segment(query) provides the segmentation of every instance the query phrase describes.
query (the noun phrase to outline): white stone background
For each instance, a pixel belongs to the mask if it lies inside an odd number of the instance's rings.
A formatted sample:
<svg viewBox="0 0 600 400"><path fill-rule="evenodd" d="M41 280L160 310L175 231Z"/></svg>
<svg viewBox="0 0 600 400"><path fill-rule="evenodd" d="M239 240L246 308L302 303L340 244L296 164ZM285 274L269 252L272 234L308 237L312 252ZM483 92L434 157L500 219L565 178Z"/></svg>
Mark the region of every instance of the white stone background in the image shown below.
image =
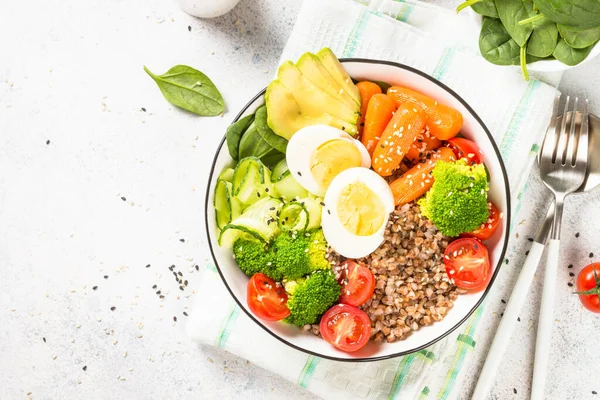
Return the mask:
<svg viewBox="0 0 600 400"><path fill-rule="evenodd" d="M243 0L231 13L213 20L199 20L182 13L173 0L136 2L123 0L0 1L0 399L40 398L45 399L168 399L194 398L313 399L313 395L237 357L213 348L195 346L185 335L185 312L191 306L197 277L192 265L208 263L201 204L212 155L228 124L243 105L269 82L302 2L294 0ZM594 399L593 390L600 392L598 339L600 317L583 311L575 297L569 294L567 264L573 263L575 273L592 259L600 258L598 236L600 192L568 200L565 218L554 337L547 397L553 399ZM142 68L143 64L159 74L176 64L189 64L208 74L223 93L228 107L223 118L200 118L173 108L164 99ZM541 295L539 274L492 393L494 399L519 399L528 397L534 348L534 328ZM513 245L523 253L541 220L548 195L538 178L533 176ZM590 98L593 110L600 114L600 58L564 74L561 91ZM473 372L480 368L491 336L482 334L459 398L467 399L473 388ZM488 300L506 299L519 271L519 260L514 260L501 272L508 275L505 285L498 285ZM190 284L181 292L167 267L174 263ZM481 328L492 333L499 321L499 315L485 315ZM455 7L456 0L440 0L433 3ZM166 298L161 301L152 286L156 284Z"/></svg>

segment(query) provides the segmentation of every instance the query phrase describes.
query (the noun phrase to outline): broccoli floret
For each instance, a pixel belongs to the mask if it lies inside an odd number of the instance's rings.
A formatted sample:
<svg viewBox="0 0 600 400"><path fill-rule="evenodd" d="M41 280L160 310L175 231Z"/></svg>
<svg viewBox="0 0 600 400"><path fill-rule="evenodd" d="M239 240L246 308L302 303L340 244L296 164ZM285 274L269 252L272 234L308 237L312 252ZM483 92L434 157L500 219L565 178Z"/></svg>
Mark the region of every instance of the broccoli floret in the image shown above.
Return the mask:
<svg viewBox="0 0 600 400"><path fill-rule="evenodd" d="M286 289L290 288L291 292L287 304L291 314L283 321L298 326L317 323L322 314L326 311L339 299L341 288L331 270L320 270L313 273L303 280L299 280L293 285L291 281L284 285Z"/></svg>
<svg viewBox="0 0 600 400"><path fill-rule="evenodd" d="M445 236L455 237L462 233L473 231L488 219L489 215L487 196L488 187L486 171L483 164L469 166L466 161L462 159L455 162L438 161L432 172L434 179L434 184L424 197L418 202L422 215L431 220Z"/></svg>
<svg viewBox="0 0 600 400"><path fill-rule="evenodd" d="M309 232L292 234L286 233L280 235L275 239L272 250L274 253L274 260L278 270L286 279L293 280L309 274L314 271L319 270L331 269L331 266L327 260L326 255L327 243L321 229Z"/></svg>
<svg viewBox="0 0 600 400"><path fill-rule="evenodd" d="M264 244L256 241L240 238L234 243L233 252L236 261L239 267L246 275L251 276L257 273L262 273L271 278L277 281L279 281L284 277L276 267L274 259L274 254L272 251L268 251Z"/></svg>

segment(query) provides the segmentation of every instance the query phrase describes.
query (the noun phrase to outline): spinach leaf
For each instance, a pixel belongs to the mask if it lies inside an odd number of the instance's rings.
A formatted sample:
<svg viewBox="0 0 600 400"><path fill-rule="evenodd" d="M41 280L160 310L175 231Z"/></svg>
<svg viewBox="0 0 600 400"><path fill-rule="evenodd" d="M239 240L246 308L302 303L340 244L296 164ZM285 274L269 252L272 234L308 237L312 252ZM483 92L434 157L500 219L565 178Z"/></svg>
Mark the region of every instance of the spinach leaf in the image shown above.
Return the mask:
<svg viewBox="0 0 600 400"><path fill-rule="evenodd" d="M256 126L256 119L250 125L246 131L243 135L240 141L239 148L239 160L250 156L254 156L260 158L267 154L273 148L265 141L264 141L260 135Z"/></svg>
<svg viewBox="0 0 600 400"><path fill-rule="evenodd" d="M232 158L237 161L239 158L239 149L240 141L244 133L250 125L254 120L254 115L249 115L245 117L240 119L234 123L229 126L226 131L226 139L228 150Z"/></svg>
<svg viewBox="0 0 600 400"><path fill-rule="evenodd" d="M527 43L527 53L537 57L546 57L551 56L557 44L558 36L558 30L556 24L544 17L533 22L533 31Z"/></svg>
<svg viewBox="0 0 600 400"><path fill-rule="evenodd" d="M380 81L372 81L375 83L382 89L382 93L387 93L387 91L392 85L386 82Z"/></svg>
<svg viewBox="0 0 600 400"><path fill-rule="evenodd" d="M482 0L478 2L471 5L472 10L477 13L483 16L491 17L495 18L499 18L499 17L495 2L494 0Z"/></svg>
<svg viewBox="0 0 600 400"><path fill-rule="evenodd" d="M271 151L261 158L261 160L267 167L272 168L280 161L285 158L285 154L282 153L276 150L277 149L272 149Z"/></svg>
<svg viewBox="0 0 600 400"><path fill-rule="evenodd" d="M176 106L202 116L214 116L222 113L225 105L224 101L220 93L211 80L203 73L193 68L183 65L177 65L168 70L165 74L159 75L155 75L144 65L144 69L148 74L157 84L163 95L167 101Z"/></svg>
<svg viewBox="0 0 600 400"><path fill-rule="evenodd" d="M600 38L600 27L593 28L585 30L579 31L572 30L572 29L563 25L558 25L558 30L560 34L567 44L572 47L578 49L582 49L590 46L597 42Z"/></svg>
<svg viewBox="0 0 600 400"><path fill-rule="evenodd" d="M533 24L528 24L522 25L518 22L533 16L533 2L530 0L499 0L496 4L499 17L506 30L509 34L520 47L524 46L533 30Z"/></svg>
<svg viewBox="0 0 600 400"><path fill-rule="evenodd" d="M263 106L258 108L256 112L256 126L259 133L263 140L269 144L273 148L277 150L282 153L285 153L287 148L288 140L274 133L268 125L267 120L267 106Z"/></svg>
<svg viewBox="0 0 600 400"><path fill-rule="evenodd" d="M535 0L535 3L539 10L549 19L559 24L568 26L575 30L584 30L600 26L600 0Z"/></svg>
<svg viewBox="0 0 600 400"><path fill-rule="evenodd" d="M482 28L479 39L479 46L482 56L488 61L497 65L518 65L520 61L520 47L514 39L513 40L500 20L487 17L484 17Z"/></svg>
<svg viewBox="0 0 600 400"><path fill-rule="evenodd" d="M583 61L588 56L592 49L594 45L581 49L577 49L570 47L564 39L561 39L558 43L553 53L554 57L561 62L567 65L572 66L576 65Z"/></svg>

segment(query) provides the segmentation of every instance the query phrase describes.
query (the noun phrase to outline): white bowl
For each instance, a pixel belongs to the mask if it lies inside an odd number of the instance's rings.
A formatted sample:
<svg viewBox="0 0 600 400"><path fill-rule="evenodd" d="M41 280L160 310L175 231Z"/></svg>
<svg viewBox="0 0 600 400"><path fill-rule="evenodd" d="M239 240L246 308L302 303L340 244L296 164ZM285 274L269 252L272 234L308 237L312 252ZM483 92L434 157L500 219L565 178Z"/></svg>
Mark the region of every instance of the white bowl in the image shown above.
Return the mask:
<svg viewBox="0 0 600 400"><path fill-rule="evenodd" d="M580 66L588 62L600 54L600 46L598 42L596 44L588 56L579 64L572 66L567 65L557 60L542 60L527 64L527 70L535 72L552 72L563 71ZM483 17L475 12L469 7L467 11L470 17L480 32L483 22Z"/></svg>
<svg viewBox="0 0 600 400"><path fill-rule="evenodd" d="M501 266L508 242L508 223L510 219L510 198L507 174L498 149L488 129L470 106L448 87L426 74L413 68L398 63L361 59L342 59L342 63L351 77L360 80L364 79L388 82L392 84L405 85L410 82L408 86L436 99L459 110L464 116L463 135L477 142L486 157L486 165L490 172L491 179L489 197L505 215L500 227L493 237L487 243L492 264L495 268L490 284L485 291L461 295L443 320L414 332L405 340L377 345L371 342L357 353L346 353L338 350L313 334L303 332L297 327L280 322L268 322L257 319L248 308L246 302L248 277L240 270L233 259L231 250L220 248L217 243L217 230L213 205L213 195L217 177L223 168L233 163L223 139L216 153L210 174L205 205L207 234L212 255L216 266L226 286L236 302L246 314L267 332L284 343L298 350L321 357L343 361L372 361L404 355L426 348L449 334L458 327L475 311L491 288ZM264 103L264 90L259 93L244 107L235 120L252 113Z"/></svg>

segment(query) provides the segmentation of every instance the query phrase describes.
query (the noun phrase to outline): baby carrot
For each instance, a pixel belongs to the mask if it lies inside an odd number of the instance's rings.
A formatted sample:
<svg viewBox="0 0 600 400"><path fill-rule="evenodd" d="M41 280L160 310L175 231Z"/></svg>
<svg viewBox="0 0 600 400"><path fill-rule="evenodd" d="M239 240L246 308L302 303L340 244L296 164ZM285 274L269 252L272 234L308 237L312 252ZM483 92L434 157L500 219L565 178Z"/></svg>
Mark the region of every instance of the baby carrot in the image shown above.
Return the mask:
<svg viewBox="0 0 600 400"><path fill-rule="evenodd" d="M442 142L430 133L428 128L426 125L422 133L418 135L416 140L411 146L405 157L409 160L414 163L418 162L428 151L438 149L442 144Z"/></svg>
<svg viewBox="0 0 600 400"><path fill-rule="evenodd" d="M394 100L390 97L381 93L372 96L369 102L365 117L363 130L361 140L369 152L371 157L383 132L391 119L396 108Z"/></svg>
<svg viewBox="0 0 600 400"><path fill-rule="evenodd" d="M394 170L398 168L402 160L419 133L421 133L425 123L425 115L423 110L420 106L407 102L398 108L382 134L373 154L372 161L372 167L380 176L388 176L392 174Z"/></svg>
<svg viewBox="0 0 600 400"><path fill-rule="evenodd" d="M363 130L368 104L370 100L373 95L382 93L380 86L372 82L368 81L362 81L357 83L357 87L359 91L361 98L361 103L360 114L358 120L358 130L360 136Z"/></svg>
<svg viewBox="0 0 600 400"><path fill-rule="evenodd" d="M461 128L463 123L463 118L461 113L457 110L448 106L441 104L434 100L420 93L407 88L397 86L393 86L388 89L387 94L393 98L398 106L407 102L421 106L425 112L427 120L426 123L429 127L431 132L438 140L447 140L457 135Z"/></svg>
<svg viewBox="0 0 600 400"><path fill-rule="evenodd" d="M454 161L455 157L454 153L449 147L442 147L433 152L430 158L417 164L407 171L400 177L391 183L390 187L394 196L396 206L405 204L417 199L426 193L432 186L434 180L431 173L437 161Z"/></svg>

